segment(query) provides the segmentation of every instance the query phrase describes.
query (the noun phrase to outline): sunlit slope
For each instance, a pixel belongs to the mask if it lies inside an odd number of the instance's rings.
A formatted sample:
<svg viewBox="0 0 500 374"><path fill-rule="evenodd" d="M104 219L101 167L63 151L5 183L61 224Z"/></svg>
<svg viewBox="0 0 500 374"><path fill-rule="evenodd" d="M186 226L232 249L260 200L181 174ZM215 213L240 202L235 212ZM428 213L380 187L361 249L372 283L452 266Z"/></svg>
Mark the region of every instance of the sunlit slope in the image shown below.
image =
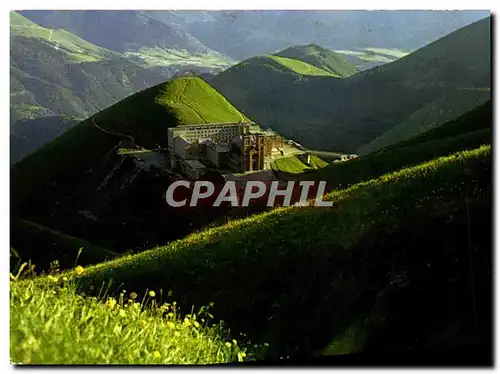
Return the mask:
<svg viewBox="0 0 500 374"><path fill-rule="evenodd" d="M339 77L339 76L325 70L299 60L285 57L269 55L268 57L273 60L281 64L292 71L299 74L306 75L329 76L334 76Z"/></svg>
<svg viewBox="0 0 500 374"><path fill-rule="evenodd" d="M309 175L300 175L299 178L306 180L316 180L326 181L329 188L344 188L364 180L370 179L395 170L424 162L433 158L445 156L461 150L473 149L485 144L492 144L493 111L491 101L486 103L456 119L436 128L407 140L389 146L383 149L346 162L336 163L330 165Z"/></svg>
<svg viewBox="0 0 500 374"><path fill-rule="evenodd" d="M436 118L434 105L427 105L440 98L452 98L454 94L460 96L462 91L470 91L461 100L450 100L445 109L452 111L455 118L481 103L477 99L490 89L491 73L491 19L487 18L462 28L394 62L352 75L342 79L328 76L299 75L255 58L246 60L214 77L210 83L243 112L264 127L269 127L309 148L337 152L355 153L361 147L386 133L406 120L422 108L419 118ZM446 117L444 121L454 117Z"/></svg>
<svg viewBox="0 0 500 374"><path fill-rule="evenodd" d="M49 45L56 50L63 52L68 62L85 62L96 61L107 58L119 58L120 54L104 48L95 45L63 29L52 29L43 27L31 21L17 12L10 12L10 24L11 36L15 35L18 36L38 39L44 43Z"/></svg>
<svg viewBox="0 0 500 374"><path fill-rule="evenodd" d="M172 290L174 298L186 307L214 301L218 315L237 331L248 332L252 337L269 341L279 354L319 352L329 345L331 353L345 353L382 346L386 349L408 347L418 340L420 345L449 346L457 341L484 340L489 334L487 318L491 306L487 305L489 276L486 270L476 274L476 299L477 327L472 329L469 270L470 262L469 247L474 248L473 263L482 264L488 269L490 251L488 246L491 193L491 154L489 145L472 151L461 152L389 174L327 195L335 204L330 208L297 208L279 209L197 233L163 247L88 268L81 285L87 287L112 280L116 286L138 289Z"/></svg>
<svg viewBox="0 0 500 374"><path fill-rule="evenodd" d="M358 70L355 65L350 62L341 54L332 51L315 44L307 44L309 45L296 46L292 46L273 55L304 62L331 73L336 76L343 77L347 77L351 75L356 74Z"/></svg>
<svg viewBox="0 0 500 374"><path fill-rule="evenodd" d="M238 110L212 87L201 79L194 77L184 77L172 80L161 87L158 91L155 102L160 105L169 106L174 112L181 123L186 124L211 123L218 122L238 122L249 121Z"/></svg>

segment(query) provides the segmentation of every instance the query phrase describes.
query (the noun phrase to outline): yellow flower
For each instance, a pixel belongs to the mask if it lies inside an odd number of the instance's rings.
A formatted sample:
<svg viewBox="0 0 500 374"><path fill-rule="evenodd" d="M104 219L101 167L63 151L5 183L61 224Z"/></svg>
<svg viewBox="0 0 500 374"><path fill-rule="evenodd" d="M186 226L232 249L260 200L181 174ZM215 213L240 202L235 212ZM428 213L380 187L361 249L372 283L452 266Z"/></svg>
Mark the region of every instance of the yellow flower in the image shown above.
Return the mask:
<svg viewBox="0 0 500 374"><path fill-rule="evenodd" d="M112 298L108 299L108 300L106 304L107 307L112 310L116 305L117 303L115 299Z"/></svg>
<svg viewBox="0 0 500 374"><path fill-rule="evenodd" d="M80 266L75 267L74 271L76 275L80 275L84 272L84 268L83 267L79 265Z"/></svg>
<svg viewBox="0 0 500 374"><path fill-rule="evenodd" d="M136 299L138 295L134 292L131 292L130 294L130 298L134 300L135 299Z"/></svg>
<svg viewBox="0 0 500 374"><path fill-rule="evenodd" d="M226 342L225 345L227 348L231 348L232 344L230 342Z"/></svg>
<svg viewBox="0 0 500 374"><path fill-rule="evenodd" d="M237 341L234 339L232 340L233 344L237 345Z"/></svg>
<svg viewBox="0 0 500 374"><path fill-rule="evenodd" d="M149 290L149 296L151 297L155 297L156 294L155 293L152 289L150 292Z"/></svg>
<svg viewBox="0 0 500 374"><path fill-rule="evenodd" d="M120 317L124 317L126 316L126 312L122 309L120 309L119 314Z"/></svg>
<svg viewBox="0 0 500 374"><path fill-rule="evenodd" d="M48 279L55 283L56 283L60 280L58 278L51 275L50 276L49 274Z"/></svg>
<svg viewBox="0 0 500 374"><path fill-rule="evenodd" d="M168 320L167 325L168 327L173 329L174 327L175 329L175 324L173 322L169 321Z"/></svg>
<svg viewBox="0 0 500 374"><path fill-rule="evenodd" d="M161 355L159 351L154 351L153 353L153 357L154 359L158 359L162 356Z"/></svg>
<svg viewBox="0 0 500 374"><path fill-rule="evenodd" d="M65 275L63 278L64 283L65 282L69 280L68 279Z"/></svg>

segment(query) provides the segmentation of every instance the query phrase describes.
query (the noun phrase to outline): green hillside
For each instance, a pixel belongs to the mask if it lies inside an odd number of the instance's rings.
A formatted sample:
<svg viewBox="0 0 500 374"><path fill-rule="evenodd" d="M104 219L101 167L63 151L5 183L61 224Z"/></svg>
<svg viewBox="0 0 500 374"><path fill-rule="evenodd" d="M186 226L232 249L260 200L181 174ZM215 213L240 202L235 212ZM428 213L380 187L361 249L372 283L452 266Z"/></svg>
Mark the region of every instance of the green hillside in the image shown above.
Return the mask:
<svg viewBox="0 0 500 374"><path fill-rule="evenodd" d="M276 160L271 163L271 168L276 171L281 172L294 174L301 173L308 170L313 170L318 169L324 167L329 164L323 160L319 157L315 155L310 155L310 165L307 164L297 156L292 155L292 156L280 158Z"/></svg>
<svg viewBox="0 0 500 374"><path fill-rule="evenodd" d="M192 124L222 122L244 122L249 120L244 116L230 103L226 99L200 78L192 77L184 77L175 79L167 83L160 88L155 99L155 103L170 107L174 112L181 123L186 124Z"/></svg>
<svg viewBox="0 0 500 374"><path fill-rule="evenodd" d="M369 143L359 148L356 153L359 154L366 154L380 149L392 144L395 144L433 129L453 119L467 111L471 110L487 101L491 99L491 91L462 90L446 94L421 108L406 119L403 122Z"/></svg>
<svg viewBox="0 0 500 374"><path fill-rule="evenodd" d="M219 326L208 326L203 322L209 313L208 308L203 311L180 314L175 305L164 305L160 308L151 307L152 296L136 301L130 298L126 304L123 295L117 299L101 294L99 298L88 298L79 294L70 276L60 277L58 273L50 276L50 283L44 284L15 280L10 283L10 359L17 365L37 365L50 364L55 365L126 364L131 365L144 364L155 365L209 364L242 362L248 354L231 339L230 334Z"/></svg>
<svg viewBox="0 0 500 374"><path fill-rule="evenodd" d="M491 148L486 147L458 153L405 169L329 194L327 198L336 202L332 208L293 208L279 209L197 233L163 247L87 268L80 285L87 287L112 280L114 285L129 289L170 289L181 307L199 306L214 301L216 314L227 321L233 331L248 332L250 338L269 342L277 354L310 354L329 346L329 353L346 353L375 348L382 343L386 349L412 343L417 338L423 345L446 346L458 339L483 339L489 334L487 324L480 324L470 333L456 328L470 325L469 278L459 270L469 264L467 224L475 247L474 264L486 263L489 252L481 240L488 236L483 220L489 217L491 189ZM476 288L478 314L488 313L487 292L488 274L480 278L478 273ZM467 222L465 208L473 219Z"/></svg>
<svg viewBox="0 0 500 374"><path fill-rule="evenodd" d="M394 62L352 75L342 79L334 79L328 76L317 76L297 75L259 59L250 58L210 79L211 84L246 115L265 127L269 127L309 148L336 152L355 153L357 149L379 137L405 121L419 110L418 118L436 118L434 105L428 105L436 100L449 101L446 110L450 110L453 116L441 118L440 122L461 115L478 104L490 88L491 74L491 20L487 18L460 29ZM454 105L451 98L455 96L464 98Z"/></svg>
<svg viewBox="0 0 500 374"><path fill-rule="evenodd" d="M79 170L83 170L99 159L117 145L124 135L133 137L136 144L152 150L158 145L167 147L166 128L184 124L212 122L236 122L249 120L220 94L201 79L194 77L182 77L160 84L132 95L68 130L63 134L16 164L11 170L11 200L14 204L25 200L59 178L63 178L77 166ZM103 129L112 133L105 133L95 126L96 124Z"/></svg>
<svg viewBox="0 0 500 374"><path fill-rule="evenodd" d="M492 144L493 113L491 100L490 101L464 115L439 127L405 141L390 146L382 150L345 162L332 164L309 175L299 176L305 180L326 181L329 188L346 188L361 181L368 180L401 168L413 166L433 158L445 156L461 150L476 148L484 144Z"/></svg>
<svg viewBox="0 0 500 374"><path fill-rule="evenodd" d="M355 65L351 63L343 56L330 50L315 44L309 44L307 45L290 47L273 55L301 61L309 64L315 66L320 69L331 73L335 76L346 77L356 74L358 71ZM323 74L315 74L319 76Z"/></svg>
<svg viewBox="0 0 500 374"><path fill-rule="evenodd" d="M10 12L10 23L11 37L14 35L37 39L41 42L50 46L56 50L62 52L65 57L65 62L72 63L96 61L108 58L115 58L120 57L120 54L104 48L95 45L65 30L61 29L56 30L42 27L16 12Z"/></svg>
<svg viewBox="0 0 500 374"><path fill-rule="evenodd" d="M338 76L327 71L310 64L294 59L285 57L269 55L268 57L276 61L296 73L304 75L329 76Z"/></svg>

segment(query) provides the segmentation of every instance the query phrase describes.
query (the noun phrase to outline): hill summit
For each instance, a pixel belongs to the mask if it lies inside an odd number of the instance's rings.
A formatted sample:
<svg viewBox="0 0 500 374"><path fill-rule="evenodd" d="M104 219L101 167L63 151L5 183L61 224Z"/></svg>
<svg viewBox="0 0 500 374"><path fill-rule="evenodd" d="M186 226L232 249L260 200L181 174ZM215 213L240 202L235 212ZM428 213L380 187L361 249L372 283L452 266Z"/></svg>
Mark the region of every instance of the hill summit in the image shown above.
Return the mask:
<svg viewBox="0 0 500 374"><path fill-rule="evenodd" d="M351 63L342 55L313 43L310 44L290 47L274 54L276 56L294 59L310 64L340 77L347 77L356 74L358 71L357 67Z"/></svg>

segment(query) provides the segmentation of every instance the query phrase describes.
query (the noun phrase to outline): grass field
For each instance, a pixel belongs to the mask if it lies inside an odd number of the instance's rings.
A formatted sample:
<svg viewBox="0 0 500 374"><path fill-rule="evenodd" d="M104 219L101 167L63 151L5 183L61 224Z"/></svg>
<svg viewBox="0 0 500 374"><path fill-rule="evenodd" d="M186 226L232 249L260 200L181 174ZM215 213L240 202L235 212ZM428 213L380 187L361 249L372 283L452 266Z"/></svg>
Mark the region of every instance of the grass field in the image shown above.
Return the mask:
<svg viewBox="0 0 500 374"><path fill-rule="evenodd" d="M192 77L182 77L166 83L159 91L156 100L157 104L168 106L173 109L180 121L185 124L194 124L218 122L238 122L249 121L246 117L239 112L236 108L214 89L200 78Z"/></svg>
<svg viewBox="0 0 500 374"><path fill-rule="evenodd" d="M207 326L210 313L208 308L201 309L201 313L192 313L181 315L175 304L159 304L159 297L150 293L141 300L132 298L133 294L124 292L118 298L104 297L84 297L78 293L71 275L61 276L56 274L49 276L47 283L14 280L10 282L10 359L15 364L211 364L243 361L247 355L244 348L240 347L221 326Z"/></svg>

